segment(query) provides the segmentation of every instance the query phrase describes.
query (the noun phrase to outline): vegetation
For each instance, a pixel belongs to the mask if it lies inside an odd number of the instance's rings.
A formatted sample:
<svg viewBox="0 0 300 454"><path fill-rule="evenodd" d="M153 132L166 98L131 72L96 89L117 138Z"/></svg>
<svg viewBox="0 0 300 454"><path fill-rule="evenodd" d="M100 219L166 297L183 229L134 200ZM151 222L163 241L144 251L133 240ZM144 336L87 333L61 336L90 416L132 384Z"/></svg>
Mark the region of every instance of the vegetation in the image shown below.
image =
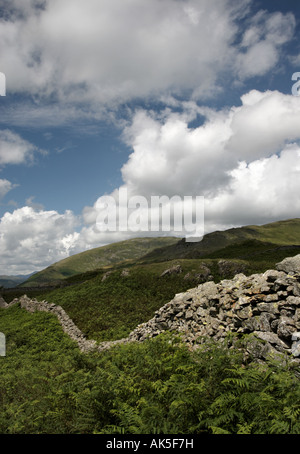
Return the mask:
<svg viewBox="0 0 300 454"><path fill-rule="evenodd" d="M291 364L282 365L271 362L263 366L243 363L242 348L230 349L230 339L220 346L208 341L199 352L191 353L179 340L167 335L162 335L150 341L120 346L101 354L82 355L75 345L62 331L55 317L46 313L28 313L16 306L0 311L0 330L7 334L7 357L0 357L0 432L11 434L123 434L209 434L213 433L250 434L300 434L300 383Z"/></svg>
<svg viewBox="0 0 300 454"><path fill-rule="evenodd" d="M121 345L103 353L81 354L75 343L64 334L58 321L53 315L42 312L31 314L16 305L8 309L0 309L0 331L7 336L7 356L0 358L0 433L27 434L45 433L84 434L213 434L223 433L242 434L300 434L300 374L292 363L281 364L273 362L259 365L243 354L244 344L250 339L228 340L218 345L207 339L196 352L190 352L180 339L166 334L142 343ZM209 234L199 243L186 243L173 238L131 240L86 252L57 263L31 278L27 288L1 289L6 302L22 294L61 305L87 337L98 341L119 339L128 335L137 325L150 319L156 310L173 298L176 293L184 292L209 278L217 281L232 277L239 272L247 274L260 273L272 268L282 259L299 253L300 221L296 219L259 227L253 226ZM161 274L175 265L180 265L181 273ZM43 286L31 287L37 284L51 284L52 288Z"/></svg>

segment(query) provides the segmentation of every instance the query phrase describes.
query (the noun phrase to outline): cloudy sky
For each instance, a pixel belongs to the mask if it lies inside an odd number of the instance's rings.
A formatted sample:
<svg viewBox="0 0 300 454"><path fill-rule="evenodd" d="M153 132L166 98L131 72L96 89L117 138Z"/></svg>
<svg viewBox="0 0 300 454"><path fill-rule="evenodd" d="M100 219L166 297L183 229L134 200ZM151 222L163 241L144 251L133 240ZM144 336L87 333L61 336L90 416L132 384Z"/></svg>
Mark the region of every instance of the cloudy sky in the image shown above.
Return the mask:
<svg viewBox="0 0 300 454"><path fill-rule="evenodd" d="M300 4L293 0L0 0L0 70L6 77L6 96L0 96L0 274L19 274L39 270L71 254L137 235L129 232L101 233L96 225L100 197L117 193L119 188L126 188L131 196L203 196L205 200L205 232L250 224L260 224L300 216L300 98L292 75L300 70Z"/></svg>

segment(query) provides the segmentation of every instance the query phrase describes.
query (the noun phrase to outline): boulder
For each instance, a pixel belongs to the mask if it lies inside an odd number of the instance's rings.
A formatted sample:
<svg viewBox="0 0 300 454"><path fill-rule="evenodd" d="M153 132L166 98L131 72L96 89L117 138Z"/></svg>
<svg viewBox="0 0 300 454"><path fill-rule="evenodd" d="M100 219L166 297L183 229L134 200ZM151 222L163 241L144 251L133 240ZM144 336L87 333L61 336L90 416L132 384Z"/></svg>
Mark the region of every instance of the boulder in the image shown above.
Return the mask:
<svg viewBox="0 0 300 454"><path fill-rule="evenodd" d="M5 301L1 295L0 296L0 308L6 308L8 305Z"/></svg>
<svg viewBox="0 0 300 454"><path fill-rule="evenodd" d="M278 271L282 271L289 274L300 274L300 254L297 255L293 257L291 257L286 258L281 262L276 264L276 268Z"/></svg>
<svg viewBox="0 0 300 454"><path fill-rule="evenodd" d="M165 270L160 276L161 277L165 277L163 276L174 274L178 274L182 272L182 269L180 265L175 265L170 268Z"/></svg>

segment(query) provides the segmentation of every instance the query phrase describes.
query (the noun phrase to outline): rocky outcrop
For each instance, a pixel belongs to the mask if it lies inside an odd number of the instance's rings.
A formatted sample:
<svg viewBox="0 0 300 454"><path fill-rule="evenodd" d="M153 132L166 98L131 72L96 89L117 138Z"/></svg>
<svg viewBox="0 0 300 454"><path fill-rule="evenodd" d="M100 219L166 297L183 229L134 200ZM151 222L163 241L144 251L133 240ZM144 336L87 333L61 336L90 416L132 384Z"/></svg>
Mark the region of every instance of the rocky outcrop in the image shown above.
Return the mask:
<svg viewBox="0 0 300 454"><path fill-rule="evenodd" d="M0 296L0 308L6 308L8 305L1 295Z"/></svg>
<svg viewBox="0 0 300 454"><path fill-rule="evenodd" d="M50 303L31 300L25 296L18 300L13 301L10 305L19 302L23 308L31 312L38 310L50 312L57 316L67 334L78 343L80 349L85 352L96 350L100 351L110 348L115 345L128 342L141 342L148 338L152 338L165 331L170 331L181 333L183 340L193 349L206 338L210 337L217 341L225 339L228 333L236 333L236 336L250 334L249 352L259 360L264 360L271 355L276 356L283 354L291 356L296 362L300 362L300 255L291 259L287 259L279 264L276 270L269 270L262 274L255 274L248 276L240 273L230 280L225 279L218 283L211 281L206 282L186 292L175 295L173 299L159 309L151 320L138 326L127 338L111 342L103 342L99 344L91 340L87 340L61 307Z"/></svg>
<svg viewBox="0 0 300 454"><path fill-rule="evenodd" d="M165 270L160 276L161 277L163 277L167 275L177 274L182 273L182 269L180 265L178 264L179 265L175 265L170 268Z"/></svg>
<svg viewBox="0 0 300 454"><path fill-rule="evenodd" d="M209 267L204 263L201 263L200 270L196 273L189 272L184 276L184 280L189 281L193 281L196 283L204 282L208 280L213 280L214 278Z"/></svg>
<svg viewBox="0 0 300 454"><path fill-rule="evenodd" d="M220 276L225 277L223 278L228 278L240 273L245 273L247 270L247 265L245 264L230 260L224 260L224 259L218 261L218 268Z"/></svg>

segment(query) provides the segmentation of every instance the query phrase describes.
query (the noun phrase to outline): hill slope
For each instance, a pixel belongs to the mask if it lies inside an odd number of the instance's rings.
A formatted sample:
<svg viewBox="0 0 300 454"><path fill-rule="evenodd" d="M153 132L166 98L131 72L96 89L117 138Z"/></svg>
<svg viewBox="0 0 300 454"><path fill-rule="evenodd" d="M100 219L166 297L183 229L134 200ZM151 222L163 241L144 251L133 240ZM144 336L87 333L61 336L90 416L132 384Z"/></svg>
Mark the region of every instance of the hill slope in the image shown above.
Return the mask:
<svg viewBox="0 0 300 454"><path fill-rule="evenodd" d="M83 252L64 259L56 263L37 273L26 281L22 286L26 287L30 287L48 284L63 280L68 277L78 274L106 267L137 260L154 249L170 245L177 243L178 239L170 237L162 237L158 238L138 238L115 243Z"/></svg>
<svg viewBox="0 0 300 454"><path fill-rule="evenodd" d="M51 284L78 274L112 266L139 263L153 263L183 259L210 259L222 258L244 260L251 260L254 254L257 260L265 260L266 256L268 261L279 254L275 251L279 248L287 249L286 254L291 255L298 253L297 249L300 245L300 219L292 219L259 226L254 225L231 229L224 231L218 231L206 234L201 242L189 243L174 237L152 238L138 238L116 243L86 251L67 258L50 266L31 277L21 286L28 287Z"/></svg>
<svg viewBox="0 0 300 454"><path fill-rule="evenodd" d="M1 275L0 278L0 287L2 286L6 288L13 288L21 284L26 281L29 277L30 277L35 273L31 273L27 275Z"/></svg>
<svg viewBox="0 0 300 454"><path fill-rule="evenodd" d="M260 226L252 225L238 228L234 228L224 231L218 231L206 234L201 242L195 243L187 243L184 239L174 244L152 251L143 257L143 262L151 262L171 260L183 258L187 259L206 258L231 258L246 259L254 253L263 253L266 251L274 250L279 247L300 246L300 219L292 219L290 220L280 221Z"/></svg>

